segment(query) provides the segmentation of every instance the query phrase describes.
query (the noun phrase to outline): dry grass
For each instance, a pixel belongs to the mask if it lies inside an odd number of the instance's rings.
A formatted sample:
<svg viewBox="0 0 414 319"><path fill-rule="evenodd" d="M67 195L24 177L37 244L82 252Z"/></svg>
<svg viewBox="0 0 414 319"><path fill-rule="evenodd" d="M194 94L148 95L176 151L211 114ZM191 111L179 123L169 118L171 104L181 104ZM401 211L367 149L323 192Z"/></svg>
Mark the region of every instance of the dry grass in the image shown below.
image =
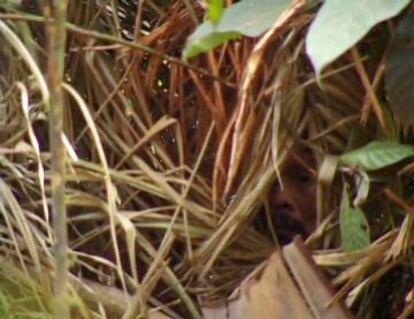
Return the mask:
<svg viewBox="0 0 414 319"><path fill-rule="evenodd" d="M277 178L280 166L292 144L304 145L313 151L322 170L319 175L329 174L329 165L321 166L327 154L341 154L349 142L349 131L365 130L367 139L383 135L380 123L373 114L361 79L360 56L356 54L346 56L325 74L323 91L318 87L304 53L304 35L313 16L303 8L259 39L241 38L187 63L179 59L186 39L202 16L202 8L192 1L147 1L126 8L129 2L103 1L70 2L66 27L68 35L65 63L65 103L64 116L66 184L65 200L68 213L69 247L73 306L79 318L104 318L102 307L97 306L98 299L84 294L89 281L116 287L131 294L134 307L142 313L158 306L175 318L201 318L197 297L214 299L226 297L278 244L254 228L251 222ZM0 310L10 314L31 313L34 318L46 318L51 306L54 234L51 225L51 158L44 99L48 91L45 76L48 52L41 8L1 4L0 31L3 45L0 54L0 161L1 263ZM365 306L381 299L381 286L396 267L404 273L411 267L412 215L396 219L394 202L375 192L373 208L368 211L375 241L364 250L351 253L339 252L337 218L341 180L318 186L318 219L320 226L310 240L315 250L316 261L328 271L341 288L338 297L347 297L361 317L375 316L375 309L367 310ZM361 115L369 120L364 129L359 123ZM380 207L384 213L380 217L374 216ZM379 62L373 74L378 74L381 66Z"/></svg>

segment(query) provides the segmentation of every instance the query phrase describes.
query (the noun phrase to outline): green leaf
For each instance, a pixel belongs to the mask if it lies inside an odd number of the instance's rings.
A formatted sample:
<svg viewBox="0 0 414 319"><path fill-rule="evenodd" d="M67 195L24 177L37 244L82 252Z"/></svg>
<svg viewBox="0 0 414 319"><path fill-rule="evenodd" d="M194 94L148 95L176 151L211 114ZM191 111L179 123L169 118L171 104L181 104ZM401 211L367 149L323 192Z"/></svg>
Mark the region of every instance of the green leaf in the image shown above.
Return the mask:
<svg viewBox="0 0 414 319"><path fill-rule="evenodd" d="M242 35L253 37L258 36L264 32L272 26L284 10L288 8L292 2L291 0L243 0L225 9L220 21L216 25L210 21L206 21L199 26L195 31L187 40L186 46L183 52L183 58L188 59L202 53L206 52L215 48L221 44L229 40L234 39Z"/></svg>
<svg viewBox="0 0 414 319"><path fill-rule="evenodd" d="M214 24L215 24L219 23L224 11L224 5L223 0L211 0L209 1L208 12L208 17L210 21Z"/></svg>
<svg viewBox="0 0 414 319"><path fill-rule="evenodd" d="M214 26L209 20L200 25L197 29L187 40L187 42L183 52L183 58L188 59L196 56L201 53L207 52L213 49L226 41L238 38L240 34L236 32L216 32Z"/></svg>
<svg viewBox="0 0 414 319"><path fill-rule="evenodd" d="M345 251L352 251L361 249L365 247L370 244L370 233L369 226L362 209L358 208L351 207L349 200L348 193L345 185L342 197L339 220L340 224L341 242L342 249Z"/></svg>
<svg viewBox="0 0 414 319"><path fill-rule="evenodd" d="M389 141L375 141L363 147L344 154L340 158L341 161L346 164L352 166L357 166L367 171L380 169L396 163L409 157L414 156L414 147L410 145L398 144L400 143Z"/></svg>
<svg viewBox="0 0 414 319"><path fill-rule="evenodd" d="M306 49L318 76L319 76L323 68L356 44L361 38L365 36L372 27L379 23L396 15L411 1L409 0L326 0L317 15L310 28L306 38Z"/></svg>

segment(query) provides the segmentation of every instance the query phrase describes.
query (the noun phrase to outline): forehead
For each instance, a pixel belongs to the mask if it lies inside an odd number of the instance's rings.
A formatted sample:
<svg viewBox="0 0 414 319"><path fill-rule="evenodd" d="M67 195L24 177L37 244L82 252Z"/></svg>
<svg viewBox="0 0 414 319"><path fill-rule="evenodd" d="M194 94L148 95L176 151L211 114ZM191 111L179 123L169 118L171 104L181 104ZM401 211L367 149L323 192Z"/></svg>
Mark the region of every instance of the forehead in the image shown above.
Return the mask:
<svg viewBox="0 0 414 319"><path fill-rule="evenodd" d="M311 171L315 166L315 158L313 152L309 148L301 147L294 147L289 153L283 165L284 170L294 170L298 169L303 170L303 169Z"/></svg>

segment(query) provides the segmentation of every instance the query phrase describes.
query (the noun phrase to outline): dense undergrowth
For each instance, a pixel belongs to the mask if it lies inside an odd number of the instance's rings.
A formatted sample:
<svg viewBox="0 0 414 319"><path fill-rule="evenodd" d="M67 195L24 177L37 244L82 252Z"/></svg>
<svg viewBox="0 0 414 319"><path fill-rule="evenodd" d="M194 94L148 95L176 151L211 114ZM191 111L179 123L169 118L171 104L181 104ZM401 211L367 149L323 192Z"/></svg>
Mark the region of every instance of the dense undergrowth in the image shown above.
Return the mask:
<svg viewBox="0 0 414 319"><path fill-rule="evenodd" d="M316 261L329 274L339 293L359 318L402 318L412 310L412 228L411 185L412 163L410 159L368 173L339 161L337 156L375 140L412 141L409 134L404 135L389 111L383 83L385 57L395 29L402 16L378 25L356 47L325 70L318 84L305 50L304 39L318 7L301 7L284 23L256 38L242 37L187 62L180 58L187 39L206 14L201 1L69 1L66 26L67 36L64 71L64 135L66 182L65 199L68 226L71 307L77 318L104 318L104 309L118 318L130 301L144 314L158 307L173 318L200 318L200 300L224 299L279 245L269 223L256 228L255 216L267 206L269 194L292 146L297 145L311 151L316 160L313 177L316 181L318 229L307 239ZM51 197L52 161L49 142L48 113L44 106L48 57L44 9L35 1L24 1L19 6L7 1L0 3L0 29L2 45L0 58L0 317L16 318L48 318L51 312L54 260ZM338 215L345 187L353 204L361 209L369 225L369 243L361 249L348 251L342 249ZM386 127L378 119L378 111L384 116ZM381 105L380 111L371 106L378 100ZM92 286L99 292L95 296L89 292ZM122 296L127 290L131 299Z"/></svg>

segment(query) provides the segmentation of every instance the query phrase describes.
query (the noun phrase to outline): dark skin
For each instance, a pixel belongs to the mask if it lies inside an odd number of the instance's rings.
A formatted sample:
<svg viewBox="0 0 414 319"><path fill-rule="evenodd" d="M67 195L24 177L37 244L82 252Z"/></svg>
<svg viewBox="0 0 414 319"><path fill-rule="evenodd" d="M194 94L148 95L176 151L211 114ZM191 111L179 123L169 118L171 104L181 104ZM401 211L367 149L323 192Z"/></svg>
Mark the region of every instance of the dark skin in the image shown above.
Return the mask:
<svg viewBox="0 0 414 319"><path fill-rule="evenodd" d="M273 222L278 236L283 245L291 241L295 235L300 234L305 237L314 231L316 219L316 174L312 167L314 162L309 152L294 152L289 156L284 165L281 172L281 176L282 186L278 182L270 192L269 199Z"/></svg>

